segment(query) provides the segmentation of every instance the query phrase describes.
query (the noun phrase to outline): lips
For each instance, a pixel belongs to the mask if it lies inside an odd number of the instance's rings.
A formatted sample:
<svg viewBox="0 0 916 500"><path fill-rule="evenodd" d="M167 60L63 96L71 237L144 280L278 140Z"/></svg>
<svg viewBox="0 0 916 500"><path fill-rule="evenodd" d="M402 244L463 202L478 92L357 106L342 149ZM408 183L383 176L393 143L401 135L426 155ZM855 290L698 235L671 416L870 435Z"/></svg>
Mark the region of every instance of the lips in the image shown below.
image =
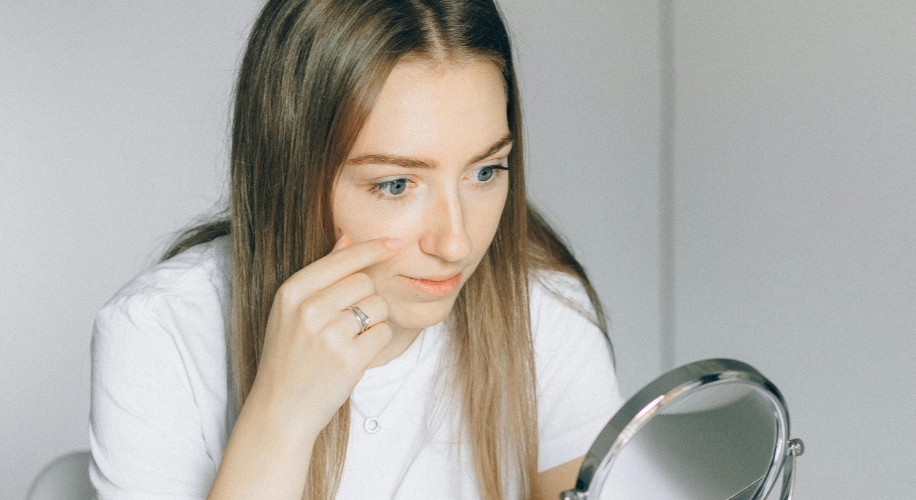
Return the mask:
<svg viewBox="0 0 916 500"><path fill-rule="evenodd" d="M444 296L449 294L457 288L461 280L461 272L453 276L440 279L418 278L404 277L409 285L415 290L425 295L434 296Z"/></svg>

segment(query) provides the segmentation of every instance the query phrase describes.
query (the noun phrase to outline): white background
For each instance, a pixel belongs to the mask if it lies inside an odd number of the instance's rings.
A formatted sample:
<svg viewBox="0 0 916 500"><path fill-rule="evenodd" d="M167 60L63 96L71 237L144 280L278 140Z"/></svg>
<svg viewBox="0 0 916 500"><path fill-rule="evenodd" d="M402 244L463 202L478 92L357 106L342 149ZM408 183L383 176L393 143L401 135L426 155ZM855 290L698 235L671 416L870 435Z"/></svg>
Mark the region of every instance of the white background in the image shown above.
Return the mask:
<svg viewBox="0 0 916 500"><path fill-rule="evenodd" d="M793 432L809 445L799 464L798 498L906 499L916 490L916 397L916 340L916 168L916 4L901 1L809 0L784 5L761 1L581 0L504 0L502 4L514 32L526 112L526 146L532 199L570 240L609 309L623 390L627 396L675 363L716 356L736 357L755 365L783 390L791 411ZM44 463L68 451L87 447L89 339L94 313L122 284L155 260L172 233L215 205L225 190L228 106L238 58L259 3L252 0L138 2L7 0L0 3L0 498L19 499Z"/></svg>

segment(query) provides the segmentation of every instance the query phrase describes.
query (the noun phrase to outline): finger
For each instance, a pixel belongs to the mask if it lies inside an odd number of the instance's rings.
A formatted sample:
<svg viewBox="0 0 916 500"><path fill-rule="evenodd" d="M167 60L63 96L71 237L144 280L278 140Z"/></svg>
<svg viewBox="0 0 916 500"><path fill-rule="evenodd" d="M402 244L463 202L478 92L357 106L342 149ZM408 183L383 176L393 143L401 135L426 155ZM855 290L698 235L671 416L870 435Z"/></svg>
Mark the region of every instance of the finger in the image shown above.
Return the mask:
<svg viewBox="0 0 916 500"><path fill-rule="evenodd" d="M303 301L303 305L308 304L308 308L325 311L327 314L320 314L312 318L307 318L310 323L324 324L332 320L338 313L376 293L373 281L366 273L358 272L345 277L334 284L315 293Z"/></svg>
<svg viewBox="0 0 916 500"><path fill-rule="evenodd" d="M388 319L388 306L386 301L381 297L377 295L373 295L355 304L364 315L368 318L367 331L376 325L385 321ZM355 337L361 334L362 326L358 315L349 307L339 312L328 326L335 334L350 337Z"/></svg>
<svg viewBox="0 0 916 500"><path fill-rule="evenodd" d="M388 319L389 311L387 302L380 295L372 295L354 305L368 318L367 330L374 326L387 320ZM352 314L354 312L348 308L347 312ZM358 320L356 325L360 326ZM353 314L354 318L357 316Z"/></svg>
<svg viewBox="0 0 916 500"><path fill-rule="evenodd" d="M374 281L365 273L361 272L357 272L343 278L337 282L315 294L315 297L320 297L328 302L329 305L338 310L342 310L376 293Z"/></svg>
<svg viewBox="0 0 916 500"><path fill-rule="evenodd" d="M345 277L390 258L397 254L401 247L400 239L393 238L380 238L346 246L338 249L293 274L283 286L289 285L298 291L299 296L304 298L332 285Z"/></svg>
<svg viewBox="0 0 916 500"><path fill-rule="evenodd" d="M340 315L341 311L375 294L375 287L370 277L364 273L354 273L331 286L315 293L298 302L289 302L296 312L302 324L307 326L315 331L319 330L333 323ZM295 300L284 296L283 301Z"/></svg>
<svg viewBox="0 0 916 500"><path fill-rule="evenodd" d="M356 352L366 368L390 343L392 338L392 331L388 323L383 322L374 326L353 340Z"/></svg>

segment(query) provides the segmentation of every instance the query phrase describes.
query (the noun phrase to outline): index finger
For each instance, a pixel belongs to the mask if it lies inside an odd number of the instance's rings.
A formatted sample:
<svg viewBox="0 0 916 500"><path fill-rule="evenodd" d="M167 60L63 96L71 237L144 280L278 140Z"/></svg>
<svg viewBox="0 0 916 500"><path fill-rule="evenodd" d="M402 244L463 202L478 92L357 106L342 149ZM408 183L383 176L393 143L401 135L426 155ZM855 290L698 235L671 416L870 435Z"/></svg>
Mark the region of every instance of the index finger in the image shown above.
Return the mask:
<svg viewBox="0 0 916 500"><path fill-rule="evenodd" d="M401 240L397 238L380 238L352 244L348 246L335 248L332 252L293 274L287 281L295 282L295 286L304 294L308 295L328 287L346 277L362 270L370 266L388 259L397 254L402 245Z"/></svg>

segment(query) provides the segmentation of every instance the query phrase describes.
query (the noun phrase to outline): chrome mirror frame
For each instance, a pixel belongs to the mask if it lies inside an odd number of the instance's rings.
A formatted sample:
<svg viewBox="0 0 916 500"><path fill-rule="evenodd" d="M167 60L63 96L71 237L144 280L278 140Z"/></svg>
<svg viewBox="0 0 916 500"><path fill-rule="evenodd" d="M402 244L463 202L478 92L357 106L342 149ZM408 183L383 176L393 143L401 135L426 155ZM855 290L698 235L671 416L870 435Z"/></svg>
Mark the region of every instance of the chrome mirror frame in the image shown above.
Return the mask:
<svg viewBox="0 0 916 500"><path fill-rule="evenodd" d="M777 428L775 445L769 468L756 497L761 500L767 497L782 471L783 481L781 500L791 500L794 492L795 469L796 457L803 453L804 447L800 439L789 439L789 416L785 402L777 387L750 365L733 359L709 359L688 364L668 372L647 385L623 405L603 429L586 455L574 488L560 493L560 500L574 500L597 499L617 457L633 436L664 408L686 395L700 388L720 384L749 384L762 392L773 406Z"/></svg>

